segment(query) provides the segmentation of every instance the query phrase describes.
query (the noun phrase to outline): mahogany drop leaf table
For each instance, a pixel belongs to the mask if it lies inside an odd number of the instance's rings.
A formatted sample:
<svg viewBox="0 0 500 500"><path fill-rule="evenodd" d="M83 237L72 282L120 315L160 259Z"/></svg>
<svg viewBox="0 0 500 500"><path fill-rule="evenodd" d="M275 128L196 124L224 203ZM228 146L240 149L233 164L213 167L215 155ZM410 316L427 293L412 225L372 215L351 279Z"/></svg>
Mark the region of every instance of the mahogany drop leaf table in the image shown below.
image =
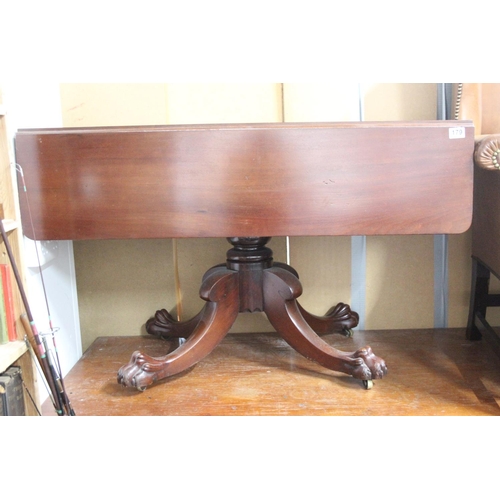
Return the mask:
<svg viewBox="0 0 500 500"><path fill-rule="evenodd" d="M298 352L325 367L361 379L369 389L372 380L386 376L387 364L367 346L350 353L337 350L321 337L328 332L351 334L359 315L341 302L319 317L308 312L297 301L303 291L296 271L286 264L274 262L268 240L277 236L448 234L464 232L470 226L472 207L472 158L475 132L470 121L422 121L410 122L297 123L76 128L19 130L16 137L16 160L22 170L29 198L19 196L24 235L42 240L78 239L226 237L232 245L224 263L205 272L199 294L206 303L197 316L179 323L163 308L146 322L148 333L185 339L177 349L159 358L137 351L118 373L119 383L142 390L157 381L186 370L211 353L228 332L240 312L264 311L276 331Z"/></svg>

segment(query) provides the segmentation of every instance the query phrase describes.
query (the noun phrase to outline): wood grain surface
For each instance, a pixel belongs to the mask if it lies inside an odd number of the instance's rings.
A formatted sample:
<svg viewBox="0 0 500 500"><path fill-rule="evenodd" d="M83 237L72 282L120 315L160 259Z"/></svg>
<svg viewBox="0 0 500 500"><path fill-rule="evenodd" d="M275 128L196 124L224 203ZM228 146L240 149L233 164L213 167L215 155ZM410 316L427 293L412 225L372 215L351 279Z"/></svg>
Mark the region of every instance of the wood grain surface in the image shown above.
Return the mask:
<svg viewBox="0 0 500 500"><path fill-rule="evenodd" d="M437 329L429 330L357 331L352 339L331 335L323 337L338 348L348 350L353 346L371 345L388 363L389 373L370 390L364 390L360 381L339 373L332 372L300 356L275 334L231 334L208 356L188 371L163 381L142 392L119 385L116 380L117 371L136 348L156 356L165 354L169 343L152 337L101 337L95 341L64 380L77 416L164 415L197 416L322 415L360 416L383 415L405 416L500 415L500 361L486 340L475 342L465 340L465 329ZM46 416L56 416L49 401L42 406Z"/></svg>
<svg viewBox="0 0 500 500"><path fill-rule="evenodd" d="M461 233L469 227L472 214L472 161L474 129L471 122L424 121L420 122L367 122L296 124L160 126L20 130L16 137L16 160L23 170L35 231L34 236L25 196L21 191L20 198L24 235L41 239L63 239L227 237ZM464 138L450 139L450 129L462 128Z"/></svg>

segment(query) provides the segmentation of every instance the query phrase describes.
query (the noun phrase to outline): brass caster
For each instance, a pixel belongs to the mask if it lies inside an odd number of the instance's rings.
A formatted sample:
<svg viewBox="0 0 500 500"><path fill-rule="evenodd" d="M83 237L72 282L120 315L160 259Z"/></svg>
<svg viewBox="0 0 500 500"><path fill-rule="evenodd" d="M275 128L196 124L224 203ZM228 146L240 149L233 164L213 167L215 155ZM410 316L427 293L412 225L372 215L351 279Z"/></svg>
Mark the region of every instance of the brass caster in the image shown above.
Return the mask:
<svg viewBox="0 0 500 500"><path fill-rule="evenodd" d="M342 332L342 333L345 337L352 338L353 336L353 330L348 328L344 328Z"/></svg>
<svg viewBox="0 0 500 500"><path fill-rule="evenodd" d="M373 385L373 380L363 380L363 385L366 390L368 390L372 389Z"/></svg>

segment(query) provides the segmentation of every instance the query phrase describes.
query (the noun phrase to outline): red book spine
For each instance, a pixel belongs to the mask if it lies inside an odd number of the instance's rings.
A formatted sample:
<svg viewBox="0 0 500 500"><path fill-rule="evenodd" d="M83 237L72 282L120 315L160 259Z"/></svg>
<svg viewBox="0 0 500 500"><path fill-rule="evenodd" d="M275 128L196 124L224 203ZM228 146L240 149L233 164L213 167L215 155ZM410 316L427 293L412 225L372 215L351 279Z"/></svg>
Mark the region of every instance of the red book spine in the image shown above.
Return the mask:
<svg viewBox="0 0 500 500"><path fill-rule="evenodd" d="M14 302L13 298L12 285L11 272L9 266L6 264L0 264L1 275L2 277L3 292L5 307L7 327L9 341L17 341L17 335L15 323Z"/></svg>

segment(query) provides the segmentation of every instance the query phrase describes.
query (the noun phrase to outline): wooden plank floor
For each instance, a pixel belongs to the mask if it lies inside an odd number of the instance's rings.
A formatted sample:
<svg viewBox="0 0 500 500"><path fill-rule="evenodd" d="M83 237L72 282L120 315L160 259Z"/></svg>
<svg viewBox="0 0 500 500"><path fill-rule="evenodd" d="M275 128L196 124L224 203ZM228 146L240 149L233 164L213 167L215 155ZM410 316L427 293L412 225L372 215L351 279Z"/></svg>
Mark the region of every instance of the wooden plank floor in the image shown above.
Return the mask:
<svg viewBox="0 0 500 500"><path fill-rule="evenodd" d="M369 344L375 353L386 360L389 372L386 378L375 382L373 389L365 390L360 382L346 375L329 371L299 355L275 334L231 334L207 357L190 370L154 385L142 392L119 385L116 380L117 371L137 349L154 356L165 355L170 343L151 337L103 337L97 339L65 378L65 386L77 416L111 415L331 415L354 416L383 415L402 416L500 415L500 361L487 340L476 342L466 341L464 329L435 329L431 330L356 331L353 339L331 334L323 338L341 350L350 351ZM43 416L56 415L49 400L43 404Z"/></svg>

